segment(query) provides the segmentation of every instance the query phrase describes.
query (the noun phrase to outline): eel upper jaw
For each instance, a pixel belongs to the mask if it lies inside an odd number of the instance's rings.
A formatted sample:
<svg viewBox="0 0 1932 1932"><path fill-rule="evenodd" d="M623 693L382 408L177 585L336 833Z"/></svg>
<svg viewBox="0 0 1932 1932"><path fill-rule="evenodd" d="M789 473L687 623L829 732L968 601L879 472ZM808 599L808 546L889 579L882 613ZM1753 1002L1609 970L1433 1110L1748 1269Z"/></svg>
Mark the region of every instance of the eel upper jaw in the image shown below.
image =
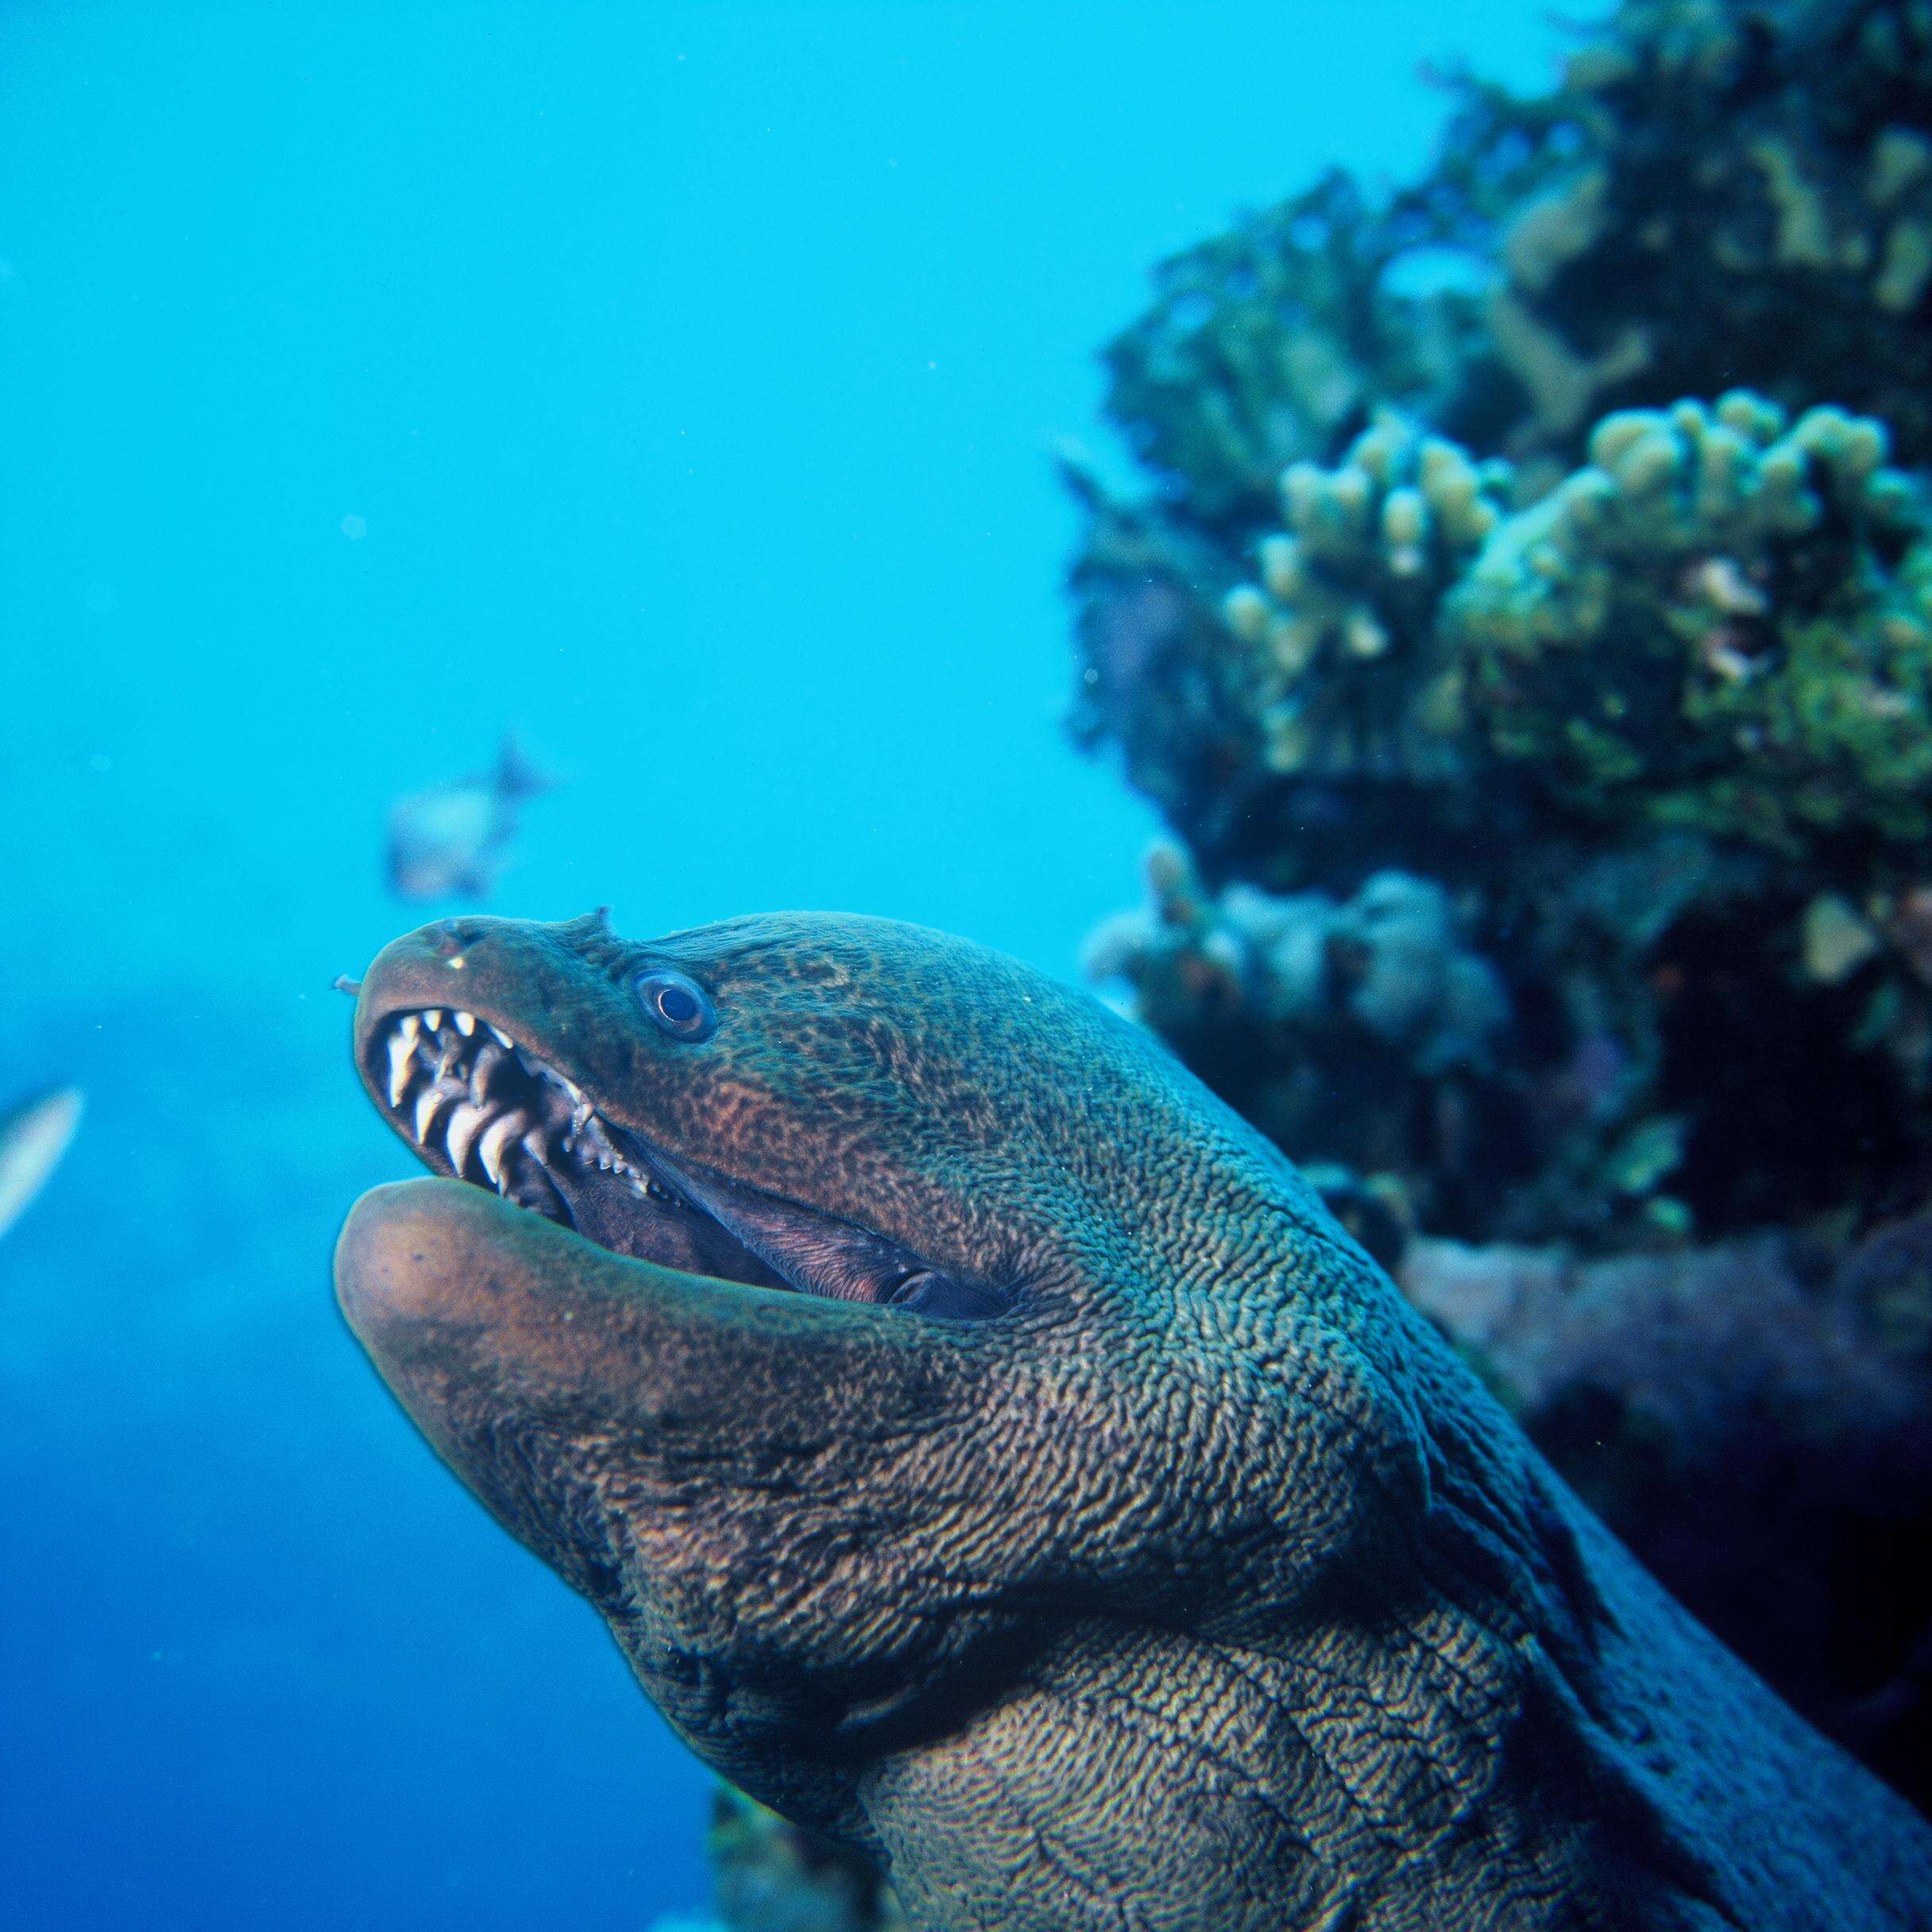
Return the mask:
<svg viewBox="0 0 1932 1932"><path fill-rule="evenodd" d="M896 1304L950 1316L976 1316L999 1312L1000 1297L941 1273L891 1238L665 1153L635 1131L613 1123L573 1079L504 1029L462 1009L417 1007L388 1012L368 1029L361 1057L364 1081L386 1118L432 1171L485 1188L620 1254L697 1276L843 1300Z"/></svg>

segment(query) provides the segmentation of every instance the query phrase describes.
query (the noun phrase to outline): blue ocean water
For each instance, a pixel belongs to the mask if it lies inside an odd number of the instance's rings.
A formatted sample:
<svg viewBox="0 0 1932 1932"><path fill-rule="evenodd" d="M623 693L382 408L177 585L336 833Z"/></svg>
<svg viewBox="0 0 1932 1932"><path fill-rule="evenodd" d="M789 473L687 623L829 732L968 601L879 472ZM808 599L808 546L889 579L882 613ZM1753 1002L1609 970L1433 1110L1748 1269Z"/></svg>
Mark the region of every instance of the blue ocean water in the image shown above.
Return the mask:
<svg viewBox="0 0 1932 1932"><path fill-rule="evenodd" d="M1077 759L1059 730L1069 664L1057 575L1074 527L1048 462L1060 435L1097 439L1095 346L1134 311L1153 261L1335 161L1393 175L1420 161L1443 112L1419 65L1452 55L1530 83L1555 51L1541 0L1128 5L155 6L14 3L0 14L0 616L7 721L0 742L0 1099L70 1080L89 1096L75 1151L0 1252L0 1913L8 1928L642 1926L701 1905L703 1777L640 1698L593 1615L491 1525L412 1435L338 1323L326 1285L331 1237L357 1191L412 1167L358 1092L330 980L423 915L387 895L380 863L384 810L396 794L486 765L507 724L567 782L534 806L491 909L558 918L604 902L636 934L784 905L883 911L958 929L1066 975L1084 930L1130 895L1150 819L1111 772Z"/></svg>

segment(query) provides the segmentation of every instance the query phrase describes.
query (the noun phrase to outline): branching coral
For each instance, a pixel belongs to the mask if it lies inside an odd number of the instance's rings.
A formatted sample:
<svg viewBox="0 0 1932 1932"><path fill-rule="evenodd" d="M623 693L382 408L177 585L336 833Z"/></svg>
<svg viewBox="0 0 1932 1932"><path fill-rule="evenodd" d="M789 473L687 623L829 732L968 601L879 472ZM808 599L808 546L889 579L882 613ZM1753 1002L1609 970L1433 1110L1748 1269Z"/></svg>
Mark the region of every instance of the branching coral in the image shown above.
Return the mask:
<svg viewBox="0 0 1932 1932"><path fill-rule="evenodd" d="M1556 804L1610 824L1639 820L1684 825L1803 856L1822 838L1854 832L1903 845L1932 831L1932 551L1910 480L1885 465L1886 435L1879 423L1822 406L1789 425L1780 409L1748 392L1733 391L1715 404L1611 415L1592 433L1590 464L1497 531L1448 601L1444 629L1467 721L1496 753L1524 765Z"/></svg>
<svg viewBox="0 0 1932 1932"><path fill-rule="evenodd" d="M1771 1199L1790 1207L1891 1203L1932 1157L1932 1130L1911 1125L1915 1095L1932 1088L1932 1045L1915 1020L1923 1001L1884 906L1926 888L1923 844L1932 821L1932 539L1915 482L1889 464L1881 426L1822 405L1793 420L1766 399L1736 390L1714 401L1612 415L1591 435L1590 462L1525 509L1509 510L1512 473L1389 415L1356 439L1336 468L1291 465L1280 490L1286 527L1256 542L1254 578L1188 605L1187 646L1165 660L1214 697L1222 771L1204 763L1161 801L1224 891L1208 896L1170 856L1151 923L1107 943L1145 1017L1294 1153L1395 1177L1428 1224L1466 1231L1644 1241L1750 1219ZM1490 1044L1484 1076L1445 1096L1418 1092L1413 1067L1331 998L1282 1025L1292 949L1379 878L1427 879L1514 986L1518 1020ZM1864 1114L1865 1173L1808 1153L1775 1087L1791 1070L1754 1051L1731 1011L1754 1000L1818 1058L1812 1104L1833 1117ZM1803 957L1799 923L1820 899L1843 903L1871 933L1871 960L1822 976ZM1169 670L1170 701L1127 711L1141 770L1188 736L1187 684ZM1454 1150L1479 1130L1489 1169L1479 1179ZM1726 1157L1726 1136L1755 1134L1754 1160Z"/></svg>
<svg viewBox="0 0 1932 1932"><path fill-rule="evenodd" d="M1109 412L1177 516L1238 544L1267 516L1277 474L1295 461L1330 462L1378 408L1403 407L1456 439L1520 459L1543 481L1578 462L1589 426L1605 412L1749 384L1796 411L1831 396L1889 423L1904 461L1932 458L1932 17L1920 0L1629 0L1585 33L1555 89L1528 97L1464 75L1449 80L1455 109L1436 162L1423 177L1378 199L1339 173L1161 265L1152 306L1108 346Z"/></svg>
<svg viewBox="0 0 1932 1932"><path fill-rule="evenodd" d="M1224 909L1238 885L1341 904L1385 871L1437 882L1509 986L1515 1020L1493 1056L1538 1166L1475 1211L1466 1191L1416 1188L1497 1227L1613 1241L1746 1223L1770 1203L1869 1215L1932 1179L1932 1127L1911 1097L1932 1090L1924 993L1889 910L1932 890L1932 526L1913 465L1932 451L1932 14L1916 0L1629 0L1582 40L1555 90L1530 99L1462 77L1450 133L1431 172L1378 202L1336 177L1165 265L1153 309L1111 349L1111 407L1158 486L1140 505L1089 494L1094 536L1074 574L1082 613L1081 737L1124 751L1130 779L1157 803ZM1781 1116L1780 1075L1725 1014L1758 1004L1803 1037L1826 1112L1872 1119L1863 1168L1760 1146L1746 1162L1724 1136ZM1604 925L1590 897L1616 852L1639 869L1690 841L1700 884L1663 931ZM1869 957L1822 976L1806 942L1826 904L1872 936ZM1308 1153L1277 1093L1307 1045L1276 1041L1283 1066L1245 1081L1249 1105ZM1200 1065L1232 1064L1203 1009L1161 1017L1143 987L1146 1010ZM1617 1072L1579 1108L1551 1100L1593 1054ZM1722 1037L1759 1082L1712 1063L1699 1038ZM1406 1119L1406 1076L1389 1076L1385 1109ZM1418 276L1415 265L1448 250L1455 272Z"/></svg>
<svg viewBox="0 0 1932 1932"><path fill-rule="evenodd" d="M1458 761L1451 739L1460 721L1454 681L1435 647L1437 612L1444 593L1497 525L1507 504L1508 466L1476 466L1455 442L1424 435L1405 419L1386 413L1354 441L1335 469L1300 461L1283 471L1279 489L1286 527L1256 546L1260 582L1236 585L1222 606L1227 628L1248 648L1266 762L1276 771L1382 772L1426 780L1451 773Z"/></svg>

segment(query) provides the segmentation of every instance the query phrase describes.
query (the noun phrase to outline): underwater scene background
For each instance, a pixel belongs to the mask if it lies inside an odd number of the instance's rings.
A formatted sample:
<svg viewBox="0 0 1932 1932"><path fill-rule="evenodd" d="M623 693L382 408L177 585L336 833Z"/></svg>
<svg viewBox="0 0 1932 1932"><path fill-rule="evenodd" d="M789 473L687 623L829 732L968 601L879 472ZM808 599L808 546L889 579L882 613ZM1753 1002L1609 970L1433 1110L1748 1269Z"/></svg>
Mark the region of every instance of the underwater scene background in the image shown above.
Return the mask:
<svg viewBox="0 0 1932 1932"><path fill-rule="evenodd" d="M1925 1803L1932 1609L1910 1556L1932 1511L1932 17L1903 0L1638 1L1559 27L1532 3L1011 6L11 7L0 19L0 628L7 669L0 1105L72 1085L87 1109L71 1150L0 1244L0 1912L8 1926L405 1925L648 1924L713 1910L738 1927L878 1922L866 1881L742 1806L713 1824L711 1783L643 1703L590 1613L462 1497L374 1380L328 1298L327 1254L356 1193L415 1169L357 1090L334 977L440 906L562 918L604 903L636 935L792 905L883 913L957 931L1102 989L1285 1147L1641 1557L1804 1712ZM534 779L511 823L485 823L508 733ZM465 847L453 871L401 863L411 840Z"/></svg>

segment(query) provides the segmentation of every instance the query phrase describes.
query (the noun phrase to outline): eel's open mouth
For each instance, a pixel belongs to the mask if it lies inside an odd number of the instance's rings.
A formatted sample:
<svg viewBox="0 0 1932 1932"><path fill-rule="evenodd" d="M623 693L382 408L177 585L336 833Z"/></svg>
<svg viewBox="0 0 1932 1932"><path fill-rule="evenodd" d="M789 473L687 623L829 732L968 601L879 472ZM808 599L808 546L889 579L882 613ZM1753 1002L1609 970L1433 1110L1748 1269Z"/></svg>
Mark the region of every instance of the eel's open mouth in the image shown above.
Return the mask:
<svg viewBox="0 0 1932 1932"><path fill-rule="evenodd" d="M614 1124L571 1079L504 1030L462 1010L427 1008L391 1013L368 1036L365 1080L396 1126L433 1170L495 1192L614 1252L686 1273L770 1289L904 1307L944 1316L972 1317L999 1312L1005 1299L992 1289L945 1274L891 1239L662 1152L637 1134Z"/></svg>

